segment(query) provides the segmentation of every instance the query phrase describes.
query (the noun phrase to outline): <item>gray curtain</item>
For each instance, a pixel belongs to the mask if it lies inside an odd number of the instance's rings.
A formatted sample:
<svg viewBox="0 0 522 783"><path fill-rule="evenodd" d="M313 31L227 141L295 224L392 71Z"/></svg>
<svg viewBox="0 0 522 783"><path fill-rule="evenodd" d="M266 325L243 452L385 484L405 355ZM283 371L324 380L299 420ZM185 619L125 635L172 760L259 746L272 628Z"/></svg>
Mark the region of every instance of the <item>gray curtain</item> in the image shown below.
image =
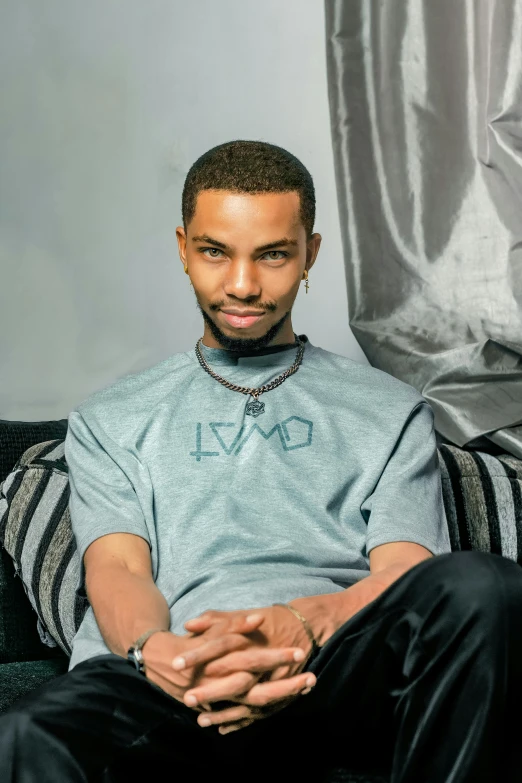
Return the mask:
<svg viewBox="0 0 522 783"><path fill-rule="evenodd" d="M439 438L462 446L498 449L522 456L522 0L325 0L328 84L340 216L342 225L351 328L371 364L415 386L433 406Z"/></svg>

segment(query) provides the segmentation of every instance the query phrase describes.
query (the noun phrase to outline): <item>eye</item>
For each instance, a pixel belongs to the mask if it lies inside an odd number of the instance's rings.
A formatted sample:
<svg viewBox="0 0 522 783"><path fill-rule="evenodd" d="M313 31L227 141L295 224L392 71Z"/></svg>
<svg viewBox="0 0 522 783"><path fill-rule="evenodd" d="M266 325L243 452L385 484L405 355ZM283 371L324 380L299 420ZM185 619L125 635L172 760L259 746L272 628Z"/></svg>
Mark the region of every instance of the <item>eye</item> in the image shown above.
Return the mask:
<svg viewBox="0 0 522 783"><path fill-rule="evenodd" d="M281 260L287 256L288 255L286 252L282 251L268 251L265 256L269 256L268 260L275 261ZM275 257L278 256L280 257Z"/></svg>
<svg viewBox="0 0 522 783"><path fill-rule="evenodd" d="M200 252L204 254L208 252L210 253L209 257L214 258L218 258L221 252L219 249L211 247L207 247L209 248L202 248L201 247Z"/></svg>

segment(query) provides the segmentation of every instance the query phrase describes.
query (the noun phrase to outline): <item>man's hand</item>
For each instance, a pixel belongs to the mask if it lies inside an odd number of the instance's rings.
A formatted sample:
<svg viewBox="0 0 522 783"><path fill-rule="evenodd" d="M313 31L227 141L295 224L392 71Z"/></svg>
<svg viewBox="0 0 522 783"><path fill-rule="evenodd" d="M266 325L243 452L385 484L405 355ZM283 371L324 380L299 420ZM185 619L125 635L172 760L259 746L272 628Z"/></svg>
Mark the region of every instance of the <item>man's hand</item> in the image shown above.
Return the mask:
<svg viewBox="0 0 522 783"><path fill-rule="evenodd" d="M293 599L292 605L303 613L312 629L317 642L321 646L350 618L379 595L404 573L426 558L433 556L429 550L413 542L393 542L373 548L369 554L371 574L353 585L339 592ZM294 625L290 625L292 615L286 608L277 606L249 611L263 615L263 621L255 634L263 636L263 644L276 647L292 640L308 651L310 643L298 618L293 618ZM295 680L295 666L278 667L271 672L268 682L259 683L240 699L246 705L267 705L268 710L278 709L288 703L275 690L278 686L277 680L288 676L292 672L294 677L283 681L283 686ZM226 617L230 619L249 612L215 612L211 611L186 623L185 628L190 632L202 634ZM234 656L225 656L205 666L205 673L216 674L226 665L238 667L248 664L241 650ZM205 718L219 723L233 714L227 711L219 711L197 719L203 725L209 725ZM202 663L206 651L193 649L187 658L186 664ZM195 690L197 698L212 700L212 682L207 686ZM247 725L253 720L249 719L226 728L222 732ZM267 708L261 707L261 711L254 717L264 717ZM315 680L314 674L308 673L309 678ZM193 694L189 691L186 698Z"/></svg>
<svg viewBox="0 0 522 783"><path fill-rule="evenodd" d="M174 698L199 711L211 709L209 701L228 701L233 706L213 714L210 723L199 721L201 725L241 721L241 726L247 725L261 715L259 707L277 698L284 707L283 700L302 691L305 685L303 676L292 678L267 693L256 684L264 677L270 677L275 669L287 670L305 658L305 653L301 648L289 647L278 649L259 648L256 638L256 630L263 621L263 616L256 612L223 613L201 634L190 633L183 636L177 636L169 632L156 632L144 646L143 653L147 677ZM211 699L191 699L188 690L211 686ZM218 665L213 672L207 673L199 662L200 658ZM242 703L241 694L251 695L251 704ZM234 658L242 650L246 657L238 660ZM194 658L194 651L201 648L205 651ZM218 664L227 658L229 663Z"/></svg>
<svg viewBox="0 0 522 783"><path fill-rule="evenodd" d="M162 664L157 664L152 677L162 678L155 681L168 692L169 687L177 688L175 697L196 709L210 709L210 703L227 700L231 706L198 717L200 725L228 724L219 728L221 733L240 728L281 708L315 684L315 676L310 672L303 672L310 649L310 642L301 622L284 607L276 606L259 609L225 612L210 611L185 623L188 636L170 637L179 640ZM339 627L375 598L411 567L432 554L422 546L408 542L394 542L373 548L369 554L371 574L353 585L339 592L293 599L292 603L308 620L318 644L322 646ZM293 657L297 647L305 652L304 657ZM253 614L256 622L248 626ZM152 644L157 633L147 644ZM172 667L172 657L177 659Z"/></svg>
<svg viewBox="0 0 522 783"><path fill-rule="evenodd" d="M184 701L185 692L197 682L202 683L202 672L197 670L195 666L188 666L181 672L173 666L173 660L182 656L186 657L191 650L200 646L202 642L202 636L191 633L184 635L176 635L168 631L158 631L150 637L143 648L143 657L147 678L163 689L170 695L180 701ZM223 654L238 650L248 646L248 638L242 634L253 631L260 624L261 620L260 616L246 614L233 623L228 623L226 627L218 623L205 634L206 641L218 640L216 647Z"/></svg>
<svg viewBox="0 0 522 783"><path fill-rule="evenodd" d="M253 615L262 619L250 633L251 644L258 652L262 649L301 648L306 654L296 666L294 661L273 671L271 679L277 679L297 673L304 665L303 661L307 659L311 650L311 643L302 623L285 606L276 606L227 612L219 611L208 611L185 623L186 630L194 634L208 634L219 627L230 632L235 629L248 617ZM230 655L225 658L219 647L219 642L214 640L205 641L201 646L174 664L181 670L187 666L202 665L219 658L214 664L208 664L205 668L205 675L218 676L233 671L238 664L250 664L250 657ZM252 657L252 665L260 658ZM215 655L217 649L219 654Z"/></svg>
<svg viewBox="0 0 522 783"><path fill-rule="evenodd" d="M184 701L190 706L227 700L233 705L199 717L198 722L203 726L228 723L220 728L221 733L240 728L281 709L300 695L308 692L317 680L312 673L302 672L312 646L301 622L285 607L276 606L259 609L230 612L209 611L185 624L187 630L199 634L200 645L192 648L173 662L176 671L184 671L195 667L202 668L203 674L210 679L186 691ZM263 618L257 629L249 634L250 645L224 654L220 648L220 638L207 638L213 629L235 627L253 613ZM231 698L224 695L227 684L231 679L247 672L255 673L264 672L248 690ZM289 653L293 648L294 656L282 654L286 649Z"/></svg>

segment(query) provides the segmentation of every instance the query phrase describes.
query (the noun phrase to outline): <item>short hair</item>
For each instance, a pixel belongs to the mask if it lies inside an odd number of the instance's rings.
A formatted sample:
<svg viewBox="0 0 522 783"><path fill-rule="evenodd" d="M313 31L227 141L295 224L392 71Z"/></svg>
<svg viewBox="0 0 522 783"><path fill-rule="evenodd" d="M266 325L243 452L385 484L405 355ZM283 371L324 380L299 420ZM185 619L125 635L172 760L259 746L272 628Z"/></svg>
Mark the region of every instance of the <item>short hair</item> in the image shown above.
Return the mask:
<svg viewBox="0 0 522 783"><path fill-rule="evenodd" d="M249 140L234 140L211 148L196 160L191 167L186 177L182 194L182 217L185 230L195 214L198 193L204 190L224 190L239 193L277 193L297 191L300 198L300 217L309 240L313 232L315 217L315 191L312 178L306 167L293 155L284 148L263 141Z"/></svg>

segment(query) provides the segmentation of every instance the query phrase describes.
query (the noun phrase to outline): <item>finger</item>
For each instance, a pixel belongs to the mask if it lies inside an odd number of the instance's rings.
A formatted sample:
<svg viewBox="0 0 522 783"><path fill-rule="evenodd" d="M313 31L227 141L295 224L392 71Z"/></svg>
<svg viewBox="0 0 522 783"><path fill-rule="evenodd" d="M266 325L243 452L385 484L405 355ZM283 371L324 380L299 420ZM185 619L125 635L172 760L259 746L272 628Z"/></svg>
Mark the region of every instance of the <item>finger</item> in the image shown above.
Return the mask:
<svg viewBox="0 0 522 783"><path fill-rule="evenodd" d="M288 665L284 666L284 665L275 669L271 672L269 677L265 678L272 680L277 680L288 677L290 673L290 668Z"/></svg>
<svg viewBox="0 0 522 783"><path fill-rule="evenodd" d="M183 626L187 629L192 628L192 626L203 627L207 628L223 619L224 613L216 611L206 611L200 615L185 622Z"/></svg>
<svg viewBox="0 0 522 783"><path fill-rule="evenodd" d="M188 688L193 687L197 682L195 668L186 669L180 672L175 672L168 665L148 661L145 667L146 676L150 679L161 678L162 682L161 687L163 688L165 684L176 689L185 691Z"/></svg>
<svg viewBox="0 0 522 783"><path fill-rule="evenodd" d="M221 710L209 713L205 713L200 715L197 720L198 724L203 727L231 722L249 718L251 717L251 708L246 705L238 705Z"/></svg>
<svg viewBox="0 0 522 783"><path fill-rule="evenodd" d="M177 671L203 664L225 655L252 643L241 634L226 634L217 638L204 642L198 647L192 649L173 659L172 664L172 668Z"/></svg>
<svg viewBox="0 0 522 783"><path fill-rule="evenodd" d="M264 706L271 703L288 697L293 695L297 695L309 688L313 688L316 682L316 678L314 674L310 672L305 672L290 678L274 681L268 681L256 684L240 699L243 704L258 706Z"/></svg>
<svg viewBox="0 0 522 783"><path fill-rule="evenodd" d="M186 630L196 633L202 633L219 622L227 622L227 631L237 633L248 633L259 627L263 621L263 615L254 613L248 614L240 614L232 615L227 618L222 616L218 613L212 613L208 612L198 617L187 621L184 625Z"/></svg>
<svg viewBox="0 0 522 783"><path fill-rule="evenodd" d="M224 735L233 731L236 731L242 728L244 728L250 725L254 722L254 719L250 719L233 724L229 726L220 726L218 730L220 734Z"/></svg>
<svg viewBox="0 0 522 783"><path fill-rule="evenodd" d="M184 702L187 706L192 707L205 702L213 702L223 700L229 700L233 697L244 694L250 690L257 680L255 676L248 672L237 672L229 676L217 679L202 686L186 691L184 698Z"/></svg>
<svg viewBox="0 0 522 783"><path fill-rule="evenodd" d="M274 670L284 665L303 661L306 655L305 651L301 648L295 647L270 649L272 648L253 647L246 650L234 651L208 663L204 671L205 675L214 677L223 676L235 671L265 672Z"/></svg>

